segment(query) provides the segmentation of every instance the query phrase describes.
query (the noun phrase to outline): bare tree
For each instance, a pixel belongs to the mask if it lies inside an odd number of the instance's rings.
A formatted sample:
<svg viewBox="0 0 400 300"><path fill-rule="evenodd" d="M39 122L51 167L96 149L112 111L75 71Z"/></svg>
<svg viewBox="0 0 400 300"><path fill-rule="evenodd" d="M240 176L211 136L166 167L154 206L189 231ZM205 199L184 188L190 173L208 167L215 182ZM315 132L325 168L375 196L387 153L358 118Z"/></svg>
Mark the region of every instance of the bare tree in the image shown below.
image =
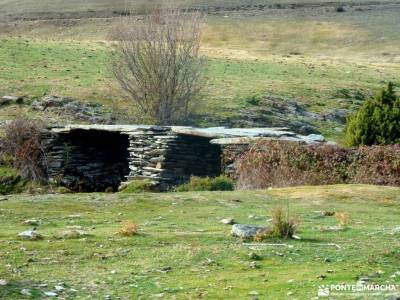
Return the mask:
<svg viewBox="0 0 400 300"><path fill-rule="evenodd" d="M192 13L175 9L162 9L148 15L141 21L135 21L132 16L125 18L112 32L111 38L117 42L111 57L113 74L122 88L131 98L145 116L162 125L170 124L187 117L190 103L201 89L203 82L202 72L203 61L199 54L202 16L198 13Z"/></svg>

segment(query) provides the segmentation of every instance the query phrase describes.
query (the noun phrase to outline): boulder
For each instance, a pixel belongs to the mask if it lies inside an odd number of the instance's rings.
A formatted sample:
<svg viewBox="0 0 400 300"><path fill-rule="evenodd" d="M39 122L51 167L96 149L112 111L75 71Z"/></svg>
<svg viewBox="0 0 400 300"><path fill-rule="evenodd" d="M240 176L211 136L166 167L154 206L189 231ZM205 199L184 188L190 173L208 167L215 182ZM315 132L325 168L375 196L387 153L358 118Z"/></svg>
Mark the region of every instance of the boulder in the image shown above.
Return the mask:
<svg viewBox="0 0 400 300"><path fill-rule="evenodd" d="M232 226L232 230L231 232L233 236L238 237L245 239L251 239L255 237L257 233L265 231L268 228L256 225L240 224L235 224Z"/></svg>
<svg viewBox="0 0 400 300"><path fill-rule="evenodd" d="M9 96L7 95L0 98L0 105L13 104L20 103L24 100L23 99L22 97L14 96Z"/></svg>

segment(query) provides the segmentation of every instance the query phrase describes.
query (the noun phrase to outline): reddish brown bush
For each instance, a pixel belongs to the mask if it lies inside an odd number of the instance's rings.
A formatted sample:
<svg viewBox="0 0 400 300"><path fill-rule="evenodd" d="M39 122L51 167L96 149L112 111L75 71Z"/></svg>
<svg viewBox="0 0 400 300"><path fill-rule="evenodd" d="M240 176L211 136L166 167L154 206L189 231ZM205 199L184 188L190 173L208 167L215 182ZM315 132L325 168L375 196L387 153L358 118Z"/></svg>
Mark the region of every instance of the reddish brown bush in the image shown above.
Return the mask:
<svg viewBox="0 0 400 300"><path fill-rule="evenodd" d="M278 187L310 184L308 185L349 183L360 183L394 185L400 185L400 145L363 147L358 149L348 149L330 145L308 145L295 142L275 141L262 141L257 143L247 152L242 155L236 163L236 170L238 177L238 187L246 189L255 188L264 188L272 186Z"/></svg>
<svg viewBox="0 0 400 300"><path fill-rule="evenodd" d="M44 176L45 156L45 152L41 140L41 133L43 126L40 122L27 118L19 117L6 125L4 129L4 136L1 141L1 150L3 155L11 157L11 162L14 168L18 169L24 178L36 181L40 180Z"/></svg>

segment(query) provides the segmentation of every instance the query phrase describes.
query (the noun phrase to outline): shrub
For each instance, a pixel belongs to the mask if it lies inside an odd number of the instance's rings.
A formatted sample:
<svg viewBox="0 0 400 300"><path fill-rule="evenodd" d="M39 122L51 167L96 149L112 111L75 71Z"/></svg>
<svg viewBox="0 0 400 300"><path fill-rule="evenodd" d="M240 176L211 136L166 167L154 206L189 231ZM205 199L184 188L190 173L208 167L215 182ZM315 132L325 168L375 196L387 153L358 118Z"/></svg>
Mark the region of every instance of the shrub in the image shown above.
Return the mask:
<svg viewBox="0 0 400 300"><path fill-rule="evenodd" d="M179 186L174 189L178 192L199 191L230 191L234 189L234 184L232 180L226 176L220 176L215 178L205 177L198 177L192 176L189 182L185 184Z"/></svg>
<svg viewBox="0 0 400 300"><path fill-rule="evenodd" d="M272 221L272 227L267 229L258 231L254 237L254 241L260 242L268 238L277 238L286 239L293 238L298 228L299 221L294 218L291 218L289 214L289 208L285 211L280 207L278 207L273 210Z"/></svg>
<svg viewBox="0 0 400 300"><path fill-rule="evenodd" d="M133 180L126 184L121 187L119 191L122 193L135 193L150 192L155 190L155 183L152 181L145 179L143 180Z"/></svg>
<svg viewBox="0 0 400 300"><path fill-rule="evenodd" d="M272 228L270 234L271 237L286 238L292 238L295 234L297 230L298 226L298 221L293 218L290 218L288 209L285 213L282 208L278 207L273 211L272 222Z"/></svg>
<svg viewBox="0 0 400 300"><path fill-rule="evenodd" d="M350 214L346 212L337 212L335 215L335 216L338 221L340 226L344 228L346 228L348 226L350 219Z"/></svg>
<svg viewBox="0 0 400 300"><path fill-rule="evenodd" d="M24 188L26 183L21 178L17 170L7 167L0 167L0 194L4 195L7 194L22 192Z"/></svg>
<svg viewBox="0 0 400 300"><path fill-rule="evenodd" d="M345 132L346 134L346 141L349 146L370 145L379 145L400 143L400 98L394 91L393 84L389 83L388 88L381 91L375 98L367 100L360 109L360 110L348 118Z"/></svg>
<svg viewBox="0 0 400 300"><path fill-rule="evenodd" d="M45 164L45 153L41 138L41 133L44 126L37 121L24 117L20 117L8 123L5 127L5 134L1 142L1 148L3 155L11 157L12 166L17 169L23 178L38 181L44 176Z"/></svg>
<svg viewBox="0 0 400 300"><path fill-rule="evenodd" d="M329 184L348 183L375 184L400 186L400 145L372 146L367 146L356 149L352 148L348 149L330 145L308 145L296 142L280 141L267 141L263 140L255 144L236 161L235 165L238 179L237 186L243 189L266 188L272 186L281 187L285 186Z"/></svg>
<svg viewBox="0 0 400 300"><path fill-rule="evenodd" d="M131 221L127 220L121 222L121 226L119 231L119 235L120 234L124 236L133 236L138 234L139 232L139 226L135 223Z"/></svg>
<svg viewBox="0 0 400 300"><path fill-rule="evenodd" d="M219 176L211 180L211 191L230 191L234 190L234 185L233 180L226 176Z"/></svg>

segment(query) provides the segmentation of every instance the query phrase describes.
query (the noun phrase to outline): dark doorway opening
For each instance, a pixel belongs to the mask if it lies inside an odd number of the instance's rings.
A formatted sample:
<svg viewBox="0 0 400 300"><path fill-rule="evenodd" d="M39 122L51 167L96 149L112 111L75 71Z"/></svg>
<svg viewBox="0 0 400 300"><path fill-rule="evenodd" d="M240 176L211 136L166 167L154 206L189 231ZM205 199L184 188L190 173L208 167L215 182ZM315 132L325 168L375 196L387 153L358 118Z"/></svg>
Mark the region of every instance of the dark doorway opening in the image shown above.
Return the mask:
<svg viewBox="0 0 400 300"><path fill-rule="evenodd" d="M128 136L119 132L114 132L98 130L73 130L71 132L59 135L57 144L62 148L62 155L61 172L57 175L59 183L74 191L85 192L92 192L117 191L120 184L129 174L128 154L129 141ZM53 178L55 174L51 174Z"/></svg>

